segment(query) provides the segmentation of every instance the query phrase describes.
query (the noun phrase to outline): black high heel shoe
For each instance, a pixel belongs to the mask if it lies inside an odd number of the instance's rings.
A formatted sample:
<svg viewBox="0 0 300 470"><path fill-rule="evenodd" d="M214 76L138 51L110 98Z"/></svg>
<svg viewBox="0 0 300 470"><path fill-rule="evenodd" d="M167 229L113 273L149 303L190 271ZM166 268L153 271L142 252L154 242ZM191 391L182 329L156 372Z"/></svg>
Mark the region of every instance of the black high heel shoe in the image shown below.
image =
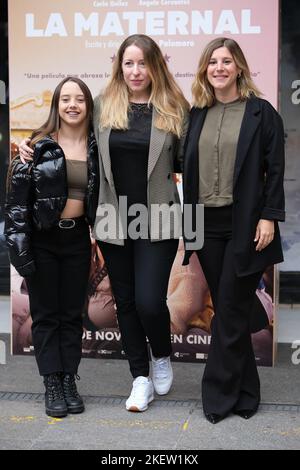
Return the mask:
<svg viewBox="0 0 300 470"><path fill-rule="evenodd" d="M219 414L209 413L204 413L205 417L209 422L213 424L217 424L219 422L224 419L224 416L218 415Z"/></svg>
<svg viewBox="0 0 300 470"><path fill-rule="evenodd" d="M254 409L235 410L234 413L235 414L245 419L249 419L256 414L257 410L257 407L256 409L252 410Z"/></svg>

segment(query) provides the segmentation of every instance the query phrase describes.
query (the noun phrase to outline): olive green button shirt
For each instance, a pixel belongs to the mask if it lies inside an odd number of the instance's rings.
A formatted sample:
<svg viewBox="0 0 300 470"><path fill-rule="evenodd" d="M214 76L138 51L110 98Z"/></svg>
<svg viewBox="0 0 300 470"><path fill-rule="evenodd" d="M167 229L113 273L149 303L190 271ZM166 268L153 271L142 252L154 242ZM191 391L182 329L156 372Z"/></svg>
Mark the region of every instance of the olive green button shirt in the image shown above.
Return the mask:
<svg viewBox="0 0 300 470"><path fill-rule="evenodd" d="M208 110L199 140L199 202L209 207L217 207L226 206L232 204L233 180L233 175L238 141L241 125L245 110L246 102L239 99L229 103L224 103L218 102L210 108Z"/></svg>

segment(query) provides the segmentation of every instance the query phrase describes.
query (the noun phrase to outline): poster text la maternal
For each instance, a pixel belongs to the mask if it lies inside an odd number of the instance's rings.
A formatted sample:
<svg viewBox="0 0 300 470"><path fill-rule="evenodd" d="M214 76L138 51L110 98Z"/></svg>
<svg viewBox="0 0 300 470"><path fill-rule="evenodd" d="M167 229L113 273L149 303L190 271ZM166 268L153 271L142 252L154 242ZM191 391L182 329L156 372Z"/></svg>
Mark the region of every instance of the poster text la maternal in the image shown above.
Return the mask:
<svg viewBox="0 0 300 470"><path fill-rule="evenodd" d="M222 10L218 15L212 10L199 11L195 10L190 12L178 11L166 11L147 12L139 11L109 12L105 14L101 14L94 12L87 16L80 12L74 12L72 32L68 30L66 24L70 22L70 18L63 18L62 13L51 13L46 20L41 20L35 13L27 13L25 17L26 37L49 37L56 36L65 37L71 34L78 37L88 35L92 37L113 35L120 36L134 34L142 31L151 36L166 35L181 35L216 34L220 35L225 33L236 34L261 34L261 26L252 24L252 11L248 9L241 9L238 14L232 10Z"/></svg>

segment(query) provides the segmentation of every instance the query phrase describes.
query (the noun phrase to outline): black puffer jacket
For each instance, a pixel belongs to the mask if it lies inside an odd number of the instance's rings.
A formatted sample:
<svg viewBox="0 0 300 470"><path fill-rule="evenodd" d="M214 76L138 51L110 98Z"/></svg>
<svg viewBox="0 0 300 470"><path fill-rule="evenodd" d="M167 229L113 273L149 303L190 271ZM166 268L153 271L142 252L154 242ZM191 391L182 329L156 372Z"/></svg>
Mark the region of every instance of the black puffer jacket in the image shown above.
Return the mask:
<svg viewBox="0 0 300 470"><path fill-rule="evenodd" d="M36 143L32 162L23 164L18 157L13 161L7 191L5 211L5 233L10 255L10 260L20 275L27 276L33 273L35 269L33 254L31 248L31 236L32 230L47 230L54 226L59 220L66 203L68 195L68 189L65 156L61 147L51 137L45 137ZM84 201L86 221L91 225L94 223L98 201L99 184L98 151L96 141L92 133L88 141L88 184Z"/></svg>

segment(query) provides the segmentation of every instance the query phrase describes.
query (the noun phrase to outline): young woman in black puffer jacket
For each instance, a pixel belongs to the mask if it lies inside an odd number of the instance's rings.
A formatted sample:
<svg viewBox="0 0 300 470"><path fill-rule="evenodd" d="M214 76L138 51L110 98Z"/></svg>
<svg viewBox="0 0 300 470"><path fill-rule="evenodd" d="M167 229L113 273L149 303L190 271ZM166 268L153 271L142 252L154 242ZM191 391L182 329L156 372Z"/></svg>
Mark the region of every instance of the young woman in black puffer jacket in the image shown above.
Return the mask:
<svg viewBox="0 0 300 470"><path fill-rule="evenodd" d="M76 389L75 378L81 357L82 314L87 288L90 266L91 247L89 227L94 222L98 200L99 183L97 146L92 131L93 100L89 89L80 79L69 77L59 83L54 92L49 116L45 124L31 135L31 146L33 150L33 159L24 163L17 156L9 169L6 208L5 231L11 262L19 273L26 278L29 294L34 350L40 374L44 377L46 406L46 413L51 416L62 417L70 413L81 413L84 409L84 404Z"/></svg>

